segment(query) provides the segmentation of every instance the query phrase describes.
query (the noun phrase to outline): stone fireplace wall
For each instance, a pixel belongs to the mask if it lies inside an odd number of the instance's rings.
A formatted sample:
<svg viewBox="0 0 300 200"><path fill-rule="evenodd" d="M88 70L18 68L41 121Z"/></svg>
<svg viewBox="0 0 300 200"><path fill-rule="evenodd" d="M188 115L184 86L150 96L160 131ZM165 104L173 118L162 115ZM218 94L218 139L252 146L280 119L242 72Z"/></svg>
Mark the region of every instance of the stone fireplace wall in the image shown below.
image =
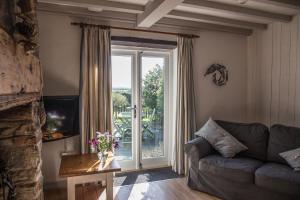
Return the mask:
<svg viewBox="0 0 300 200"><path fill-rule="evenodd" d="M42 163L41 158L42 136L40 128L41 124L40 115L40 107L38 102L33 102L28 104L11 108L7 110L0 112L0 146L1 158L6 162L6 166L9 170L9 174L15 184L16 188L17 199L28 200L34 200L43 199L43 189L42 191L43 180L41 172L41 165ZM2 188L0 194L0 200L2 197Z"/></svg>
<svg viewBox="0 0 300 200"><path fill-rule="evenodd" d="M16 200L38 200L43 199L43 177L41 173L41 167L42 163L41 156L42 137L41 128L42 121L40 117L43 110L40 106L39 100L41 95L42 87L42 71L38 55L36 51L38 31L36 21L36 0L0 0L0 159L4 161L8 173L16 187ZM0 175L0 200L3 200L2 191L3 187Z"/></svg>

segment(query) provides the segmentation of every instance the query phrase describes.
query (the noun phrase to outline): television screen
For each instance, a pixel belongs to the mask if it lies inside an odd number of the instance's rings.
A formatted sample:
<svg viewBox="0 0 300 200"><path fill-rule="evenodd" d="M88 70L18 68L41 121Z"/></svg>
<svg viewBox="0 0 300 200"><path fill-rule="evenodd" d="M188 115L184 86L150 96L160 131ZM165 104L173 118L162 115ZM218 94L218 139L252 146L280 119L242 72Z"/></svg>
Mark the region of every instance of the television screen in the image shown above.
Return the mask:
<svg viewBox="0 0 300 200"><path fill-rule="evenodd" d="M46 114L46 122L44 126L43 125L44 140L52 140L69 137L75 135L79 134L79 96L44 96L43 98L44 106Z"/></svg>

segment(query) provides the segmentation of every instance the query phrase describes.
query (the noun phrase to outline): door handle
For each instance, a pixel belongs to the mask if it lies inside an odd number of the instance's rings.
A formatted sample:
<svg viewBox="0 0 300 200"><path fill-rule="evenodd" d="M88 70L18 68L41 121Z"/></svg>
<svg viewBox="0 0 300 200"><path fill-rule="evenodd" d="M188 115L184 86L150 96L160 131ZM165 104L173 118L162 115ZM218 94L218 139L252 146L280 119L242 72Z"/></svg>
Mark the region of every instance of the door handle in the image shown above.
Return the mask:
<svg viewBox="0 0 300 200"><path fill-rule="evenodd" d="M132 110L133 110L134 114L134 118L136 118L137 114L137 106L135 104L134 107L129 108Z"/></svg>

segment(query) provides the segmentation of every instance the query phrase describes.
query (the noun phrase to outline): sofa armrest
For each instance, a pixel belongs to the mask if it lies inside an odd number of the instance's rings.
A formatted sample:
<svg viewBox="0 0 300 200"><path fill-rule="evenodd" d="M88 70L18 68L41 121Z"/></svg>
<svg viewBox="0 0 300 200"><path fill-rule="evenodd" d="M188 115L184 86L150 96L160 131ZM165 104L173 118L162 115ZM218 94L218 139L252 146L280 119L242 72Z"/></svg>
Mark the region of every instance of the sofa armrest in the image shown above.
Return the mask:
<svg viewBox="0 0 300 200"><path fill-rule="evenodd" d="M194 167L198 169L199 161L202 158L211 154L213 154L214 150L212 146L203 138L202 137L198 137L186 143L184 148L189 160L191 167Z"/></svg>

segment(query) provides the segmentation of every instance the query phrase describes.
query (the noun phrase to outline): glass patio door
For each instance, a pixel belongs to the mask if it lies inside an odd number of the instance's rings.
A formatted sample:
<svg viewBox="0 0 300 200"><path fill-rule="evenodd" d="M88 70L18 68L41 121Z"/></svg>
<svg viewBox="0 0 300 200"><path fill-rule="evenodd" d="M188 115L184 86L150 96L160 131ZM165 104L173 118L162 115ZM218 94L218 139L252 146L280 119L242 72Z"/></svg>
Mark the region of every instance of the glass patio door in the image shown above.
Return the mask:
<svg viewBox="0 0 300 200"><path fill-rule="evenodd" d="M134 86L136 85L136 80L133 78L135 73L134 71L136 67L135 68L136 55L132 52L113 52L112 59L112 90L113 112L113 134L115 138L119 143L119 148L115 152L116 159L118 160L123 170L124 169L135 169L137 165L138 156L136 152L137 145L136 140L137 142L136 126L137 122L136 117L136 98L136 90Z"/></svg>
<svg viewBox="0 0 300 200"><path fill-rule="evenodd" d="M160 52L144 52L140 54L140 108L140 142L140 162L143 168L147 168L163 166L167 165L168 162L167 157L167 150L168 144L166 138L166 133L165 129L167 128L165 123L167 116L166 107L168 86L167 82L168 78L168 54Z"/></svg>
<svg viewBox="0 0 300 200"><path fill-rule="evenodd" d="M133 50L117 50L113 49L112 58L112 89L113 111L113 132L114 136L119 142L119 149L115 150L115 155L121 166L125 170L166 166L168 162L167 155L168 144L166 131L167 129L166 120L168 116L167 107L168 86L167 82L168 76L169 54L165 52L160 52Z"/></svg>

